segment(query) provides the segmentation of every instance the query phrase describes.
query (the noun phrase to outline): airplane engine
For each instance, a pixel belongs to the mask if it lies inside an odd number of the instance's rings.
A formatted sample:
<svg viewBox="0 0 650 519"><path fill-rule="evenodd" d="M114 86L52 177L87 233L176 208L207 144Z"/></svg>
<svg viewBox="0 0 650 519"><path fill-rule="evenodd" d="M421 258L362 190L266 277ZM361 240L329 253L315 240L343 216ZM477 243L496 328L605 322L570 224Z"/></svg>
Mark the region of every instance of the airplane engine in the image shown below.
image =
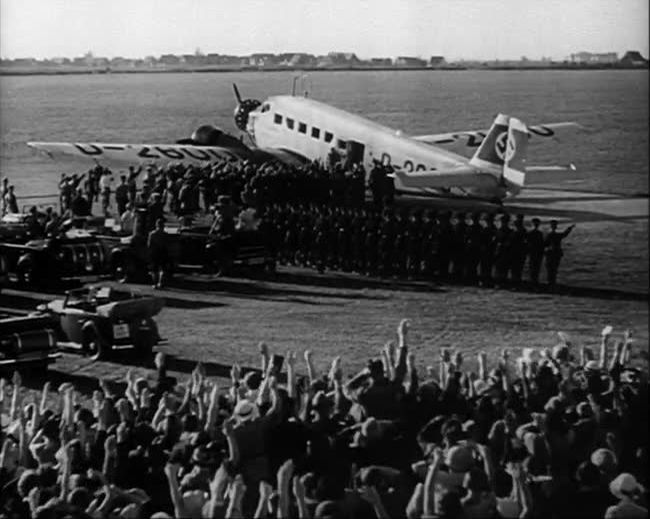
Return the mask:
<svg viewBox="0 0 650 519"><path fill-rule="evenodd" d="M236 106L234 113L234 117L236 125L240 130L245 131L247 126L248 118L249 114L254 110L261 105L260 101L253 99L245 99L240 103Z"/></svg>
<svg viewBox="0 0 650 519"><path fill-rule="evenodd" d="M223 134L222 130L214 126L210 125L203 125L198 128L192 133L191 138L193 142L199 145L206 146L217 146Z"/></svg>
<svg viewBox="0 0 650 519"><path fill-rule="evenodd" d="M242 99L237 86L233 84L234 93L238 103L234 112L234 117L236 125L241 131L246 131L249 114L261 105L261 101L254 99Z"/></svg>

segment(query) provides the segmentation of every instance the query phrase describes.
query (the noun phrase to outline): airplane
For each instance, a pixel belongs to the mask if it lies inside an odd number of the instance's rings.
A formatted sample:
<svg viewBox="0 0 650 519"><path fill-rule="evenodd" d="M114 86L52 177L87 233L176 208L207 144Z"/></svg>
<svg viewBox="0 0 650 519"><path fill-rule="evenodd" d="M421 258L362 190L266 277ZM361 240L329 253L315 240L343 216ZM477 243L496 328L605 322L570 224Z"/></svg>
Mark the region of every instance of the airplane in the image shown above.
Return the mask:
<svg viewBox="0 0 650 519"><path fill-rule="evenodd" d="M362 117L304 96L288 95L271 96L264 101L242 98L237 86L233 84L237 105L234 112L235 125L251 139L252 146L245 145L243 140L210 125L200 126L189 139L183 139L172 144L62 143L50 142L27 142L28 146L45 152L52 157L62 154L91 159L97 163L125 164L178 162L199 164L209 162L244 159L260 162L275 161L296 165L315 160L325 163L333 149L351 163L362 163L368 173L378 163L391 167L396 192L418 195L460 196L498 202L517 195L525 185L526 174L534 171L551 170L559 171L574 170L575 166L526 166L527 145L529 138L552 138L558 130L580 127L576 122L559 122L527 126L519 119L499 113L489 129L414 136L410 136ZM444 149L442 145L455 142L464 138L468 147L478 148L471 158Z"/></svg>

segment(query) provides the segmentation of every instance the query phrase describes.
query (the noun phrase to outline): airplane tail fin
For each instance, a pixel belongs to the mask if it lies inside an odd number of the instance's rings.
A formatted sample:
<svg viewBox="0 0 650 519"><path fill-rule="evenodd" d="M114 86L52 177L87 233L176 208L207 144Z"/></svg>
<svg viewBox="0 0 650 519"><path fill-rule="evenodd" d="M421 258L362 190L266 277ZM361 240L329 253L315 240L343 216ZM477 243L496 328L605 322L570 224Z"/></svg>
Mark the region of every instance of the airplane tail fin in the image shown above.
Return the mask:
<svg viewBox="0 0 650 519"><path fill-rule="evenodd" d="M471 166L500 175L504 164L509 124L510 117L504 114L498 114L495 119L487 134L482 141L476 152L469 162Z"/></svg>
<svg viewBox="0 0 650 519"><path fill-rule="evenodd" d="M511 118L509 122L506 145L503 170L503 179L509 192L515 194L519 192L524 186L526 171L526 162L528 142L528 130L525 124L517 118Z"/></svg>

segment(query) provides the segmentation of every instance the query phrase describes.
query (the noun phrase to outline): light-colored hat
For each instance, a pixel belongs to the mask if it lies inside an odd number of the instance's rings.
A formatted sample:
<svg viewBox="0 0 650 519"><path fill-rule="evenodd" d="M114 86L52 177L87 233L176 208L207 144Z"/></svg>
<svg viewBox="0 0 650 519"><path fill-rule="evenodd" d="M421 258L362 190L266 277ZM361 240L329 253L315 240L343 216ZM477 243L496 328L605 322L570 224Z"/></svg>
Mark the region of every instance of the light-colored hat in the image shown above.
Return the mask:
<svg viewBox="0 0 650 519"><path fill-rule="evenodd" d="M611 493L617 498L622 499L625 497L629 497L634 494L644 492L644 488L636 479L632 474L626 473L620 473L614 480L610 482L609 487Z"/></svg>
<svg viewBox="0 0 650 519"><path fill-rule="evenodd" d="M256 419L259 415L259 411L256 404L253 403L248 400L240 400L236 405L233 412L233 416L241 422L245 422L247 421Z"/></svg>
<svg viewBox="0 0 650 519"><path fill-rule="evenodd" d="M617 465L617 459L615 454L611 450L604 448L599 448L593 452L590 458L591 463L593 464L601 470L609 471L615 469Z"/></svg>
<svg viewBox="0 0 650 519"><path fill-rule="evenodd" d="M589 360L585 365L584 369L587 371L599 371L600 369L598 362L594 360Z"/></svg>

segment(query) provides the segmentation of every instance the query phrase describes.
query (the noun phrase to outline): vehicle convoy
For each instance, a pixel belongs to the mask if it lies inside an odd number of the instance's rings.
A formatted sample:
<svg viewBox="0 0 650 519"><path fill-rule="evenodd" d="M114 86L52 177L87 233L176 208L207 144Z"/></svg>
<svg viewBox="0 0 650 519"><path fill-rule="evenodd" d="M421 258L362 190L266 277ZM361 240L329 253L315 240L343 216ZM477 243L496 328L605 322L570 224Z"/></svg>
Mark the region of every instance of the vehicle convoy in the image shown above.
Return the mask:
<svg viewBox="0 0 650 519"><path fill-rule="evenodd" d="M169 257L169 274L186 269L198 269L218 275L226 275L235 269L248 268L271 273L275 271L276 261L265 236L258 231L237 230L229 240L220 240L210 234L210 226L199 224L166 228ZM121 281L140 282L148 278L149 264L149 252L147 248L146 219L146 211L141 211L136 224L136 232L129 234L111 231L107 228L97 232L96 237L103 245L107 263L114 278Z"/></svg>
<svg viewBox="0 0 650 519"><path fill-rule="evenodd" d="M38 314L54 320L57 347L77 350L97 360L108 358L115 349L133 348L138 356L151 356L153 347L162 341L153 317L159 313L164 304L162 299L150 296L142 296L128 290L117 290L110 287L91 286L68 291L64 299L58 299L38 306Z"/></svg>
<svg viewBox="0 0 650 519"><path fill-rule="evenodd" d="M7 373L18 370L31 375L44 375L49 364L55 361L60 355L56 349L56 322L48 315L32 315L30 316L0 316L0 372Z"/></svg>

